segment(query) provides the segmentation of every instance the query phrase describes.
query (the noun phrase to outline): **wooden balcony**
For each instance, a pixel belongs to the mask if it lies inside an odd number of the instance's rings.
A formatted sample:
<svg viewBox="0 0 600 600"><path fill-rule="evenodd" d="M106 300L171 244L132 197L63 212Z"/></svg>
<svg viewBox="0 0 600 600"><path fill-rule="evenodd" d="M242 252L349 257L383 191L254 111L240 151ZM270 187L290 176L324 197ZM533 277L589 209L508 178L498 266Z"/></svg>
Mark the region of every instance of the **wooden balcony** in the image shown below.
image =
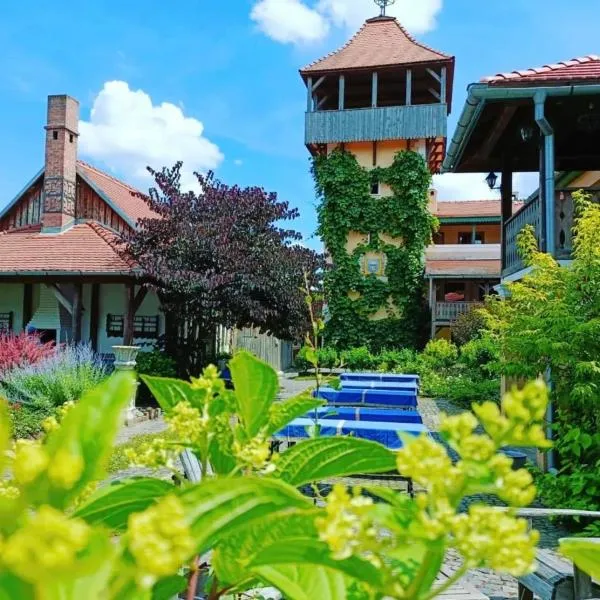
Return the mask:
<svg viewBox="0 0 600 600"><path fill-rule="evenodd" d="M542 204L538 195L536 196L504 224L504 253L503 278L513 274L524 268L523 262L519 255L517 248L517 236L527 224L533 226L539 246L543 248L542 213ZM556 191L554 206L555 256L556 260L568 260L572 259L573 241L572 229L574 224L574 204L572 194L579 189L561 189ZM595 202L600 202L600 189L594 188L584 190L591 194Z"/></svg>
<svg viewBox="0 0 600 600"><path fill-rule="evenodd" d="M452 324L461 315L468 312L477 307L482 306L482 302L436 302L433 311L433 318L436 324Z"/></svg>
<svg viewBox="0 0 600 600"><path fill-rule="evenodd" d="M401 139L427 139L447 136L447 103L428 104L339 110L325 110L306 113L305 141L307 145L333 143L345 143L367 141L377 141Z"/></svg>

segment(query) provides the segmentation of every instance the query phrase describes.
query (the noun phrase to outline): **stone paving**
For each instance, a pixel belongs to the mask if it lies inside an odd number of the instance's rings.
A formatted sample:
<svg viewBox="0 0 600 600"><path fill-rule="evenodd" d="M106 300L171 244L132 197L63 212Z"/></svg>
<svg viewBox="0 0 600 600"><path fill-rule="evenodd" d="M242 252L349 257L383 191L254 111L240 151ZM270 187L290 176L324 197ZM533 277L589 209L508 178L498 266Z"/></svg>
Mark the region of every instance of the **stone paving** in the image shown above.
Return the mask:
<svg viewBox="0 0 600 600"><path fill-rule="evenodd" d="M517 584L515 579L507 575L500 575L488 569L475 569L468 572L464 580L467 585L478 590L492 600L517 600ZM440 413L457 414L466 410L448 401L419 398L419 409L428 428L433 432L439 431ZM142 422L122 429L117 439L117 444L123 444L133 437L144 434L159 433L165 429L164 419L160 418L156 420ZM540 545L545 548L555 548L560 538L568 533L545 519L540 519L533 522L533 526L541 532ZM314 386L313 382L305 380L295 380L292 374L286 374L280 379L281 385L279 399L292 397ZM147 469L133 468L112 475L109 480L124 478L134 476L155 476L169 478L171 474L165 470L157 472ZM456 551L449 551L445 561L445 568L449 574L459 569L462 561ZM527 449L517 449L526 453L530 460L534 460L536 454ZM472 501L485 501L489 503L493 499L486 497L472 499ZM364 483L364 480L356 480L357 484Z"/></svg>

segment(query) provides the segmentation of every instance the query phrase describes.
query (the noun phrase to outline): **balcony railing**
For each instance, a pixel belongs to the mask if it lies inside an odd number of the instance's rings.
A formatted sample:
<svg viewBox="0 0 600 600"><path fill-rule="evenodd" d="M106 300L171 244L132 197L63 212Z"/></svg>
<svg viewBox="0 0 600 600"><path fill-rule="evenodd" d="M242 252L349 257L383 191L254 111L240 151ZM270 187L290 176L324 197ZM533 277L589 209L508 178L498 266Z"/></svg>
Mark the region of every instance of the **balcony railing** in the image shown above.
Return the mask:
<svg viewBox="0 0 600 600"><path fill-rule="evenodd" d="M538 244L542 242L541 209L541 202L538 196L528 203L510 219L506 223L504 227L505 253L503 269L503 276L507 276L521 270L524 266L517 249L517 238L519 234L526 225L533 225ZM574 223L574 209L573 194L577 189L556 190L554 206L555 234L555 257L559 260L570 260L572 256L573 244L572 230ZM594 188L584 190L591 194L595 202L600 202L600 189Z"/></svg>
<svg viewBox="0 0 600 600"><path fill-rule="evenodd" d="M447 104L433 104L353 109L328 111L316 111L306 113L305 144L345 143L367 141L376 141L400 139L421 139L447 136Z"/></svg>
<svg viewBox="0 0 600 600"><path fill-rule="evenodd" d="M455 321L459 316L470 311L474 308L482 306L482 302L437 302L434 306L434 319L436 322L451 323Z"/></svg>

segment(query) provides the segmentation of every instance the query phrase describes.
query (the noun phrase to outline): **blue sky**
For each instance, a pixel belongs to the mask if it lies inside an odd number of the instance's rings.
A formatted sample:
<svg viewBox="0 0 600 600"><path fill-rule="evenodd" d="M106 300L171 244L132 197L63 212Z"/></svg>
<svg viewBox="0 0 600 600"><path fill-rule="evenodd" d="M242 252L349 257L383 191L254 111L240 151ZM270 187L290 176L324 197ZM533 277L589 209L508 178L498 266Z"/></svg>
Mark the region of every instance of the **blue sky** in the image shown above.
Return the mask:
<svg viewBox="0 0 600 600"><path fill-rule="evenodd" d="M142 174L145 163L159 168L182 157L190 168L216 168L219 177L229 183L264 186L300 209L302 217L296 224L313 247L319 243L310 237L316 227L313 184L309 172L309 156L303 144L304 88L297 69L343 44L366 16L374 16L378 10L370 0L194 0L131 2L78 0L7 2L0 23L0 131L0 207L7 203L42 165L46 95L68 93L81 101L82 136L79 156L145 189L149 183ZM467 84L489 74L553 62L600 51L596 39L600 22L596 0L577 0L576 4L557 0L506 0L486 3L479 0L398 0L393 9L422 41L457 58L451 133L462 107ZM487 192L479 176L438 182L445 198L478 198ZM530 180L522 180L522 189L529 192Z"/></svg>

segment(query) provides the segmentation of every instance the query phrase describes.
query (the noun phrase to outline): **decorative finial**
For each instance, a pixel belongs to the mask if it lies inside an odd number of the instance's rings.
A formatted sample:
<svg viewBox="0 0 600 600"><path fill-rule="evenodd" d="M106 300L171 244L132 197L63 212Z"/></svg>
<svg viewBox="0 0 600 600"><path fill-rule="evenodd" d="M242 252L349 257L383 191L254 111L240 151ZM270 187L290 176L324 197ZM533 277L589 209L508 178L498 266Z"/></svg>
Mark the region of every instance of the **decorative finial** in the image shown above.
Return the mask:
<svg viewBox="0 0 600 600"><path fill-rule="evenodd" d="M381 15L379 15L383 17L386 16L386 9L388 5L390 5L394 4L396 0L374 0L375 4L379 6L381 10Z"/></svg>

